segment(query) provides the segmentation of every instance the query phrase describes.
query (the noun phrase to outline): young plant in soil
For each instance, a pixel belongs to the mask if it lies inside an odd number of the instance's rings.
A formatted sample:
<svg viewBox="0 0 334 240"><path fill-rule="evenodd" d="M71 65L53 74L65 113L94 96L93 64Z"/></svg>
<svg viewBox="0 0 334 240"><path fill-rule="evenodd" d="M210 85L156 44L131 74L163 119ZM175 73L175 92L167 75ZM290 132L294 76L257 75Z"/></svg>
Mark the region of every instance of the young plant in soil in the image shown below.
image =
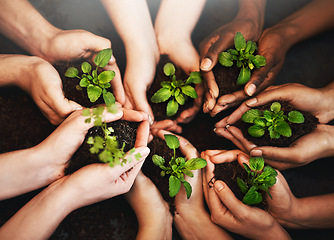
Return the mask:
<svg viewBox="0 0 334 240"><path fill-rule="evenodd" d="M291 137L292 133L291 128L289 124L286 120L292 123L304 123L305 119L302 113L298 111L290 111L286 116L281 109L281 104L278 102L273 102L270 107L270 110L265 110L261 111L258 109L251 109L244 113L241 118L243 122L254 124L248 128L248 132L251 136L256 137L261 137L265 134L266 130L269 132L270 138L274 139L278 139L282 136L287 137Z"/></svg>
<svg viewBox="0 0 334 240"><path fill-rule="evenodd" d="M249 159L249 166L243 162L243 165L248 175L247 179L244 180L238 177L237 180L238 185L241 191L245 194L242 201L248 205L253 205L258 204L262 202L262 196L261 192L265 192L272 198L268 190L268 188L272 186L276 183L276 179L277 173L271 166L265 166L263 157L254 157Z"/></svg>
<svg viewBox="0 0 334 240"><path fill-rule="evenodd" d="M193 177L191 170L196 170L205 167L207 163L204 159L200 158L194 158L187 160L183 157L176 157L176 150L180 145L178 138L176 136L169 134L164 135L166 144L169 148L173 150L174 154L170 161L169 161L167 165L164 158L156 154L152 156L152 160L155 165L160 167L162 170L160 174L163 178L166 175L170 175L169 180L169 196L172 197L176 196L180 189L182 183L185 188L188 200L190 197L192 192L192 188L190 184L184 178L185 174L190 177Z"/></svg>
<svg viewBox="0 0 334 240"><path fill-rule="evenodd" d="M246 43L244 36L239 32L235 33L234 41L235 49L229 49L225 52L220 52L218 60L221 65L227 67L232 67L235 60L237 68L241 68L239 75L237 79L237 85L242 85L248 82L251 76L251 72L255 67L258 69L261 67L266 65L266 58L261 55L254 55L254 53L257 49L257 45L255 42L249 41Z"/></svg>
<svg viewBox="0 0 334 240"><path fill-rule="evenodd" d="M165 81L161 82L162 89L161 87L151 98L152 103L160 103L169 100L166 111L166 116L172 116L176 114L179 108L179 105L184 105L189 97L194 98L194 99L198 97L197 93L192 85L193 84L197 84L202 82L201 76L199 72L192 72L189 77L185 80L177 80L175 73L175 67L172 63L168 63L163 66L163 71L166 76L170 77L170 81Z"/></svg>
<svg viewBox="0 0 334 240"><path fill-rule="evenodd" d="M110 48L99 51L93 61L96 65L96 69L92 70L92 65L86 61L81 64L81 69L83 73L80 77L78 68L72 67L68 68L66 72L65 71L65 76L71 78L76 78L80 79L79 88L78 90L82 90L80 88L86 87L89 100L93 103L97 101L100 97L102 95L105 103L109 112L116 112L115 101L115 96L111 93L106 90L111 87L110 81L115 77L115 72L111 70L103 71L100 73L98 72L99 68L106 67L112 55L112 51Z"/></svg>

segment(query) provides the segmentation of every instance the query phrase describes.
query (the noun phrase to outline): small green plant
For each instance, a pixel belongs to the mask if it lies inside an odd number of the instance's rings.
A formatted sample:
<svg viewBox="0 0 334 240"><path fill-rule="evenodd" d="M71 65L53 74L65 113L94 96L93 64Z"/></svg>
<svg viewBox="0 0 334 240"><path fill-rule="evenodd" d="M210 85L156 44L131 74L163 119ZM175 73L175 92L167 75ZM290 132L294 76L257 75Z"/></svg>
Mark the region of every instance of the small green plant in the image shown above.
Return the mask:
<svg viewBox="0 0 334 240"><path fill-rule="evenodd" d="M261 191L266 193L272 198L271 194L269 193L268 188L272 186L276 183L276 179L277 173L271 166L264 166L264 159L261 157L254 157L249 159L249 166L243 162L243 165L248 174L248 178L244 181L238 177L237 180L238 185L241 191L245 194L242 201L248 205L253 205L262 202L262 196Z"/></svg>
<svg viewBox="0 0 334 240"><path fill-rule="evenodd" d="M235 49L230 49L225 52L220 52L218 59L221 65L226 66L224 67L229 67L233 66L233 61L236 61L237 67L241 69L237 81L237 85L242 85L248 82L251 76L251 72L255 67L259 69L261 67L266 65L266 58L261 55L254 55L254 53L257 49L257 45L255 42L249 41L246 43L244 36L239 32L235 33L234 41Z"/></svg>
<svg viewBox="0 0 334 240"><path fill-rule="evenodd" d="M176 136L169 134L164 135L167 146L175 152L171 160L166 165L165 159L159 155L155 154L151 157L154 164L162 169L161 174L162 178L166 175L170 175L169 180L169 196L174 198L179 191L181 187L181 182L185 188L188 200L190 197L192 192L192 188L190 184L184 179L184 175L191 177L193 177L193 173L190 171L193 170L200 169L206 166L206 161L201 158L195 158L187 160L183 157L176 157L176 149L180 147L180 142Z"/></svg>
<svg viewBox="0 0 334 240"><path fill-rule="evenodd" d="M94 126L100 126L103 132L103 137L99 136L89 137L87 143L91 145L90 152L93 154L98 154L99 160L105 163L109 163L110 167L117 165L123 165L123 163L129 162L133 161L130 154L127 158L124 158L125 154L124 149L125 143L120 147L118 142L116 136L111 135L114 131L112 127L108 127L106 123L102 121L102 114L105 109L101 106L93 109L91 113L89 109L85 109L83 112L83 115L89 117L85 119L85 123L89 123L94 119ZM137 152L134 156L137 161L141 158L141 154ZM133 154L136 148L132 148L128 153Z"/></svg>
<svg viewBox="0 0 334 240"><path fill-rule="evenodd" d="M93 61L96 65L96 69L92 70L91 64L87 62L83 62L81 65L81 69L83 73L80 77L78 68L72 67L68 68L65 74L66 77L72 78L76 78L80 79L79 86L83 88L83 87L87 87L87 95L91 102L96 102L100 97L102 95L109 112L115 112L115 96L111 93L106 90L111 87L110 81L115 77L115 72L111 70L103 71L100 73L98 73L99 66L101 68L105 67L108 63L112 55L112 50L110 48L99 51Z"/></svg>
<svg viewBox="0 0 334 240"><path fill-rule="evenodd" d="M202 82L201 76L199 72L191 72L189 78L185 80L177 80L175 74L175 67L172 63L168 63L164 65L163 71L165 75L170 77L171 81L165 81L161 82L162 88L157 91L151 98L152 103L159 103L164 102L170 99L168 103L166 112L167 116L172 116L176 114L178 110L179 105L184 105L189 97L194 98L194 99L198 97L197 93L194 88L190 84L197 84Z"/></svg>
<svg viewBox="0 0 334 240"><path fill-rule="evenodd" d="M243 122L250 123L254 124L248 128L248 132L251 136L256 137L260 137L264 135L267 129L269 132L270 138L275 139L281 138L279 136L289 137L293 134L290 126L286 120L292 123L304 123L304 117L302 113L298 111L290 111L287 117L281 109L281 104L278 102L273 102L269 110L260 111L259 109L251 109L244 113L241 118Z"/></svg>

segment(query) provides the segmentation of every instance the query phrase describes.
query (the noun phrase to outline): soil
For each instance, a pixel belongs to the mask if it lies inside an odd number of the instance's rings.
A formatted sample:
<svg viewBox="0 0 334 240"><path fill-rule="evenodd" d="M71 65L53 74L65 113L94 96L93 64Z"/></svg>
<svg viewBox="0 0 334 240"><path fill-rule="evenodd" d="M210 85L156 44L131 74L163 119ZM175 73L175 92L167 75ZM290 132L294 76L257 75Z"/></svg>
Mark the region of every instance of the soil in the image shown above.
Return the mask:
<svg viewBox="0 0 334 240"><path fill-rule="evenodd" d="M286 102L279 101L273 101L258 108L260 110L270 109L271 104L274 102L280 102L285 115L287 115L289 111L295 110L300 111L304 116L305 122L301 124L292 123L288 122L292 130L292 137L286 137L282 136L278 139L271 139L269 135L268 131L266 131L265 135L259 138L253 137L248 132L248 128L253 124L242 122L244 121L240 120L233 125L241 130L244 136L247 140L252 142L258 146L268 146L285 147L289 147L294 141L303 136L315 130L319 121L317 118L308 112L302 111L296 109L291 106Z"/></svg>
<svg viewBox="0 0 334 240"><path fill-rule="evenodd" d="M244 85L237 85L237 81L240 70L235 64L231 67L227 67L223 66L218 62L212 70L217 84L219 89L219 91L218 100L221 96L235 92L239 90L243 89Z"/></svg>
<svg viewBox="0 0 334 240"><path fill-rule="evenodd" d="M158 63L156 68L156 72L153 83L152 84L147 92L147 98L149 102L153 112L156 121L158 121L166 119L170 119L174 120L185 110L189 108L193 105L194 100L192 98L188 98L188 99L184 105L180 105L176 114L172 116L168 117L166 114L167 105L168 101L160 103L155 103L151 102L151 98L157 90L158 91L161 87L161 82L166 81L170 81L170 77L166 76L163 71L163 68L165 64L170 62L174 64L176 70L175 75L177 80L184 80L188 78L189 77L182 69L178 67L171 61L167 55L161 55Z"/></svg>
<svg viewBox="0 0 334 240"><path fill-rule="evenodd" d="M217 180L221 180L225 182L239 200L242 201L244 195L240 189L237 183L237 179L238 177L244 180L247 178L247 172L241 167L237 161L236 161L224 163L219 164L215 164L214 177ZM265 194L262 194L264 200L260 203L252 206L254 206L258 207L262 209L265 209L266 202L265 201Z"/></svg>

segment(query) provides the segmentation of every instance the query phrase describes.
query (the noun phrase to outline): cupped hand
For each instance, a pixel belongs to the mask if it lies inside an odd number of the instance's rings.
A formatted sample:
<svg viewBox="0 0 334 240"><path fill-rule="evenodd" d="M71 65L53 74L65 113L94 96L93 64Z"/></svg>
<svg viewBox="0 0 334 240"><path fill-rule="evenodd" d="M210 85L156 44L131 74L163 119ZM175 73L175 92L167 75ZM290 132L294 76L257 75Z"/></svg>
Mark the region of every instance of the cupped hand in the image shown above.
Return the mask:
<svg viewBox="0 0 334 240"><path fill-rule="evenodd" d="M206 201L210 210L212 221L218 225L228 230L242 235L248 238L253 239L278 238L279 239L290 239L289 235L286 232L278 223L275 218L265 211L256 207L251 207L244 204L236 198L234 194L228 186L223 181L217 180L214 182L213 187L209 187L209 182L214 178L214 163L209 161L203 176L203 187ZM246 160L244 159L240 159L239 163ZM241 154L238 158L245 158Z"/></svg>

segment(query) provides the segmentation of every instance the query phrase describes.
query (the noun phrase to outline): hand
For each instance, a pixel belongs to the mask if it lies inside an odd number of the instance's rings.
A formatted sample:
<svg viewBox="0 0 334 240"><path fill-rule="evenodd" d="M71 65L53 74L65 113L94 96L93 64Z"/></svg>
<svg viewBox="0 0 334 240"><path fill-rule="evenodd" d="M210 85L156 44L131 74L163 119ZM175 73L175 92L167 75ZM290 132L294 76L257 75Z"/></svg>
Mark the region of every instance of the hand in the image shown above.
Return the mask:
<svg viewBox="0 0 334 240"><path fill-rule="evenodd" d="M205 102L203 107L203 111L206 112L213 110L216 105L216 101L219 94L219 90L212 72L212 68L217 64L219 53L226 50L233 45L235 32L241 32L244 36L246 40L257 41L261 34L264 21L264 17L265 1L240 1L239 11L236 17L229 23L219 28L201 42L200 47L201 60L200 67L203 73L204 81L206 85L206 89ZM225 102L231 104L233 102L238 102L245 98L244 93L241 91L226 97L221 97L220 102L222 106ZM216 115L218 113L218 109L215 112ZM227 101L230 98L234 99ZM224 109L228 107L227 105Z"/></svg>
<svg viewBox="0 0 334 240"><path fill-rule="evenodd" d="M265 239L269 238L284 239L291 239L287 233L270 214L256 207L251 207L244 204L236 198L234 194L224 182L219 180L214 182L213 188L209 187L208 183L214 176L213 172L214 170L214 163L208 161L205 173L203 176L203 187L206 201L210 210L212 221L218 225L228 230L242 235L251 239ZM243 157L241 154L237 161L241 162Z"/></svg>

